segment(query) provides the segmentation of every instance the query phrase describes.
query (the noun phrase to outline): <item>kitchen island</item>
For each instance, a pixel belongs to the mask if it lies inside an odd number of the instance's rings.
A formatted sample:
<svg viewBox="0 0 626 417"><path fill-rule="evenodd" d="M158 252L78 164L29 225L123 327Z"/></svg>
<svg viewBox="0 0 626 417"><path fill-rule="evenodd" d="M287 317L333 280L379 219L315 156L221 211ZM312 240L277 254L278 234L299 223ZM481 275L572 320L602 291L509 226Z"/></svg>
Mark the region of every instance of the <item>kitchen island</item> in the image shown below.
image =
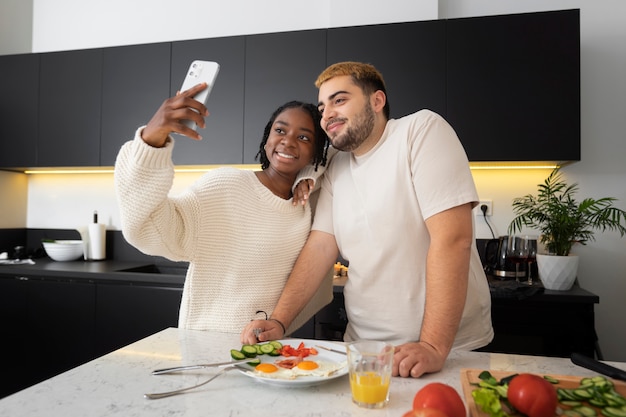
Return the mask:
<svg viewBox="0 0 626 417"><path fill-rule="evenodd" d="M352 404L348 376L343 376L318 386L297 388L278 387L265 384L235 371L227 373L208 384L184 394L157 400L144 399L143 393L167 391L195 384L206 379L215 372L215 368L168 375L152 376L151 370L175 366L229 360L229 349L240 347L239 335L183 330L169 328L0 400L0 416L83 416L269 416L400 416L410 409L414 394L427 383L438 381L452 385L462 395L460 369L469 368L562 375L591 376L597 374L573 364L569 359L479 352L452 352L443 371L417 379L393 377L390 389L390 401L386 408L379 410L362 409ZM611 363L622 369L626 369L626 363Z"/></svg>

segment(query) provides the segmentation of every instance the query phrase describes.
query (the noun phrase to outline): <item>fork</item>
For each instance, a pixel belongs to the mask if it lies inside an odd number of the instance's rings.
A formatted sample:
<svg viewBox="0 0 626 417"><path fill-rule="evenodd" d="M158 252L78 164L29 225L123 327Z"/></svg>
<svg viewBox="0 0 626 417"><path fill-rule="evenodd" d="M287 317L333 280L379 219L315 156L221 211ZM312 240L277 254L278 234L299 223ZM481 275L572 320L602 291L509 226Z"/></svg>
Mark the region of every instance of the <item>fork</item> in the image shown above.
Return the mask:
<svg viewBox="0 0 626 417"><path fill-rule="evenodd" d="M211 378L196 385L188 387L166 392L156 393L150 393L144 394L144 397L148 399L158 399L180 394L193 389L197 388L206 384L210 382L230 370L236 369L235 365L230 367L225 367L211 377Z"/></svg>

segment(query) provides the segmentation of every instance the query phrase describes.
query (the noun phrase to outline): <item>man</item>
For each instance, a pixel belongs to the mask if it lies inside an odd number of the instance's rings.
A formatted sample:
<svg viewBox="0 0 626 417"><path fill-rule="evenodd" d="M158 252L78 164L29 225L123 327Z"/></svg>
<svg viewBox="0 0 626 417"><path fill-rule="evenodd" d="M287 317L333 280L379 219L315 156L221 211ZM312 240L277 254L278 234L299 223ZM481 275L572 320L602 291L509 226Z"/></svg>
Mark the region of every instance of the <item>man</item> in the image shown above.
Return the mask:
<svg viewBox="0 0 626 417"><path fill-rule="evenodd" d="M393 375L416 377L441 370L452 348L473 349L487 345L493 337L490 313L490 295L473 236L472 209L478 198L465 153L455 133L448 123L435 113L423 110L396 120L390 118L385 86L381 74L370 64L346 62L330 65L317 79L321 123L338 153L324 175L312 230L269 321L252 321L242 332L242 342L254 343L253 329L260 328L259 341L281 338L297 313L312 295L339 254L349 262L349 277L344 289L348 325L344 337L346 341L361 339L385 340L397 344L394 358Z"/></svg>

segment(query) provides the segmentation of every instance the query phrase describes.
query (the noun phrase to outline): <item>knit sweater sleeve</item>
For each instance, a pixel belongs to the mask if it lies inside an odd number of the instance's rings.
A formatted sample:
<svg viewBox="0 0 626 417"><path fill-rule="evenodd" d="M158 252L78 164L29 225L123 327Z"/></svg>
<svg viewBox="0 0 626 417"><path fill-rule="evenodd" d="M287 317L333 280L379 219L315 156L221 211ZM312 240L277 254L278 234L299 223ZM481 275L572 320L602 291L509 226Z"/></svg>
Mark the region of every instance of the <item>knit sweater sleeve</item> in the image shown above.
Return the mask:
<svg viewBox="0 0 626 417"><path fill-rule="evenodd" d="M318 166L316 171L314 166L310 164L303 168L298 174L294 183L292 187L292 191L294 191L299 183L304 180L309 179L313 180L315 186L314 190L317 190L319 187L318 183L319 183L318 179L322 176L331 162L332 158L337 154L338 150L332 147L329 147L327 157L327 161L325 166Z"/></svg>
<svg viewBox="0 0 626 417"><path fill-rule="evenodd" d="M183 198L169 198L168 194L172 186L174 177L174 166L172 162L172 152L175 145L171 136L163 148L154 148L144 142L141 138L142 127L136 131L134 139L124 144L118 154L115 165L114 180L116 195L120 212L123 235L128 242L144 253L151 255L162 256L175 261L188 260L195 236L196 225L192 223L197 216L190 215L198 208L192 193Z"/></svg>

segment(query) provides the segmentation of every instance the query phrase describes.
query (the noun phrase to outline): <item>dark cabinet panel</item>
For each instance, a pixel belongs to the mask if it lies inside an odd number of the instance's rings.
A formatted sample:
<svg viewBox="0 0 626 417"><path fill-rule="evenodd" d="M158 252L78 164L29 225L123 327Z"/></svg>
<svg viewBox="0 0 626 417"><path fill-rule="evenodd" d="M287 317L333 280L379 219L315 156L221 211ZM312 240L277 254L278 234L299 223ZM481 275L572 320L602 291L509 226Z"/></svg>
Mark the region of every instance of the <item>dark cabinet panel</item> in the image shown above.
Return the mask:
<svg viewBox="0 0 626 417"><path fill-rule="evenodd" d="M579 10L563 11L447 20L447 118L459 135L471 161L483 161L580 160L580 55Z"/></svg>
<svg viewBox="0 0 626 417"><path fill-rule="evenodd" d="M0 384L0 397L32 385L94 358L95 337L94 333L95 313L95 287L91 284L52 280L30 277L0 276L0 315L6 342L1 344L2 358L10 358L4 365L2 382Z"/></svg>
<svg viewBox="0 0 626 417"><path fill-rule="evenodd" d="M97 348L99 355L119 348L168 327L177 327L179 310L183 288L134 285L104 284L97 283L97 290L96 333L97 337Z"/></svg>
<svg viewBox="0 0 626 417"><path fill-rule="evenodd" d="M102 70L102 49L76 51L47 53L41 55L39 115L39 128L37 146L37 165L41 167L80 166L99 166Z"/></svg>
<svg viewBox="0 0 626 417"><path fill-rule="evenodd" d="M181 87L188 68L193 60L216 61L220 66L219 73L206 105L210 113L206 121L206 128L198 130L204 140L197 142L182 136L174 135L176 143L172 161L177 165L230 164L238 164L242 163L243 145L244 93L244 37L226 37L221 38L174 42L172 46L171 77L170 95L174 95Z"/></svg>
<svg viewBox="0 0 626 417"><path fill-rule="evenodd" d="M445 21L427 21L419 22L328 29L328 64L344 61L357 61L371 63L382 73L386 84L391 117L397 118L425 108L435 111L445 117L446 113L445 80L446 65L445 56Z"/></svg>
<svg viewBox="0 0 626 417"><path fill-rule="evenodd" d="M25 55L0 56L0 167L30 167L36 165L36 151L39 85L39 55L33 54L23 54Z"/></svg>
<svg viewBox="0 0 626 417"><path fill-rule="evenodd" d="M263 134L264 128L274 110L286 102L294 100L317 103L317 90L314 85L315 78L325 68L326 38L326 30L313 30L246 36L245 84L245 114L243 163L259 163L255 159Z"/></svg>
<svg viewBox="0 0 626 417"><path fill-rule="evenodd" d="M138 127L146 124L162 103L169 96L170 88L170 43L151 44L109 48L103 49L102 100L102 119L100 149L100 165L107 166L114 166L115 159L122 144L131 139Z"/></svg>

